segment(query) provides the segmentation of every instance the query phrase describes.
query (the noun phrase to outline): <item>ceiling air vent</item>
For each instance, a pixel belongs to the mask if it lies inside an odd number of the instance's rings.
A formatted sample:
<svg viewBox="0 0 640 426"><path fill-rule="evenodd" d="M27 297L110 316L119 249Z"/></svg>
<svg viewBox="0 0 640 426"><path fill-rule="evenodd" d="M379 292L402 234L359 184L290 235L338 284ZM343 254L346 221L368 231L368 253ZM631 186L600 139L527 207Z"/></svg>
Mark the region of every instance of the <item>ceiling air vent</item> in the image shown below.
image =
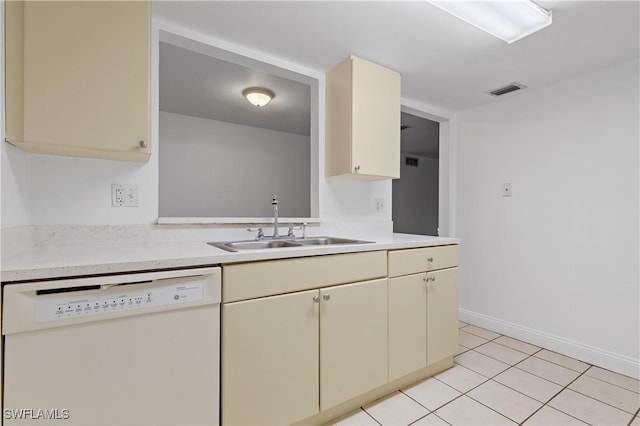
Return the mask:
<svg viewBox="0 0 640 426"><path fill-rule="evenodd" d="M418 167L418 158L410 157L405 157L405 165L413 167Z"/></svg>
<svg viewBox="0 0 640 426"><path fill-rule="evenodd" d="M513 82L507 85L488 92L485 92L493 96L500 96L522 89L527 88L527 86L517 82Z"/></svg>

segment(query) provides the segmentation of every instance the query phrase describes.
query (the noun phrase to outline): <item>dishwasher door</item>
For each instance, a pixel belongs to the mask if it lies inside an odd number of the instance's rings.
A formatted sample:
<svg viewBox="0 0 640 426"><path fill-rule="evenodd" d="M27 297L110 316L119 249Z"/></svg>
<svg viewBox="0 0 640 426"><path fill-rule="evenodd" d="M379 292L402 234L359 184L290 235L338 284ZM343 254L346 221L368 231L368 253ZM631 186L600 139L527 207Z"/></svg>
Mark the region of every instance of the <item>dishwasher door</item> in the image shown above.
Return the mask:
<svg viewBox="0 0 640 426"><path fill-rule="evenodd" d="M219 374L220 268L200 268L183 270L132 274L7 285L3 289L4 381L3 424L117 425L206 425L219 424Z"/></svg>

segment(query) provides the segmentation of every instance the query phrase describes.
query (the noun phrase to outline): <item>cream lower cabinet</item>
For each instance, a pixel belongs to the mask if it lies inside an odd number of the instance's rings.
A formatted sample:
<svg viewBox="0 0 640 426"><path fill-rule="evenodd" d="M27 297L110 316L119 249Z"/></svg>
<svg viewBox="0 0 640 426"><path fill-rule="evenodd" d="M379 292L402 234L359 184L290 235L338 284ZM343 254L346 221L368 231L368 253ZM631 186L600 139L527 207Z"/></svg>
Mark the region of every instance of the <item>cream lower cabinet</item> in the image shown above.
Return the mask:
<svg viewBox="0 0 640 426"><path fill-rule="evenodd" d="M280 425L294 423L387 383L387 279L371 281L225 304L222 309L222 420L223 424L264 425Z"/></svg>
<svg viewBox="0 0 640 426"><path fill-rule="evenodd" d="M223 267L222 341L221 345L222 383L222 424L267 425L283 425L301 421L387 383L387 278L386 251L248 263ZM296 281L300 291L293 291ZM324 285L318 283L320 278L324 279Z"/></svg>
<svg viewBox="0 0 640 426"><path fill-rule="evenodd" d="M452 268L426 273L425 278L429 280L427 284L427 365L453 355L458 351L458 268Z"/></svg>
<svg viewBox="0 0 640 426"><path fill-rule="evenodd" d="M320 290L321 297L320 320L320 409L325 410L386 383L388 378L387 369L387 279L365 282L328 288Z"/></svg>
<svg viewBox="0 0 640 426"><path fill-rule="evenodd" d="M389 279L388 301L389 307L389 379L393 380L404 376L425 367L427 363L427 293L426 284L423 280L424 273L396 278Z"/></svg>
<svg viewBox="0 0 640 426"><path fill-rule="evenodd" d="M457 246L445 246L423 249L412 249L389 252L389 274L394 277L389 279L389 380L397 379L455 354L458 349L458 289ZM432 263L443 269L429 270ZM421 270L425 272L402 275Z"/></svg>
<svg viewBox="0 0 640 426"><path fill-rule="evenodd" d="M314 290L231 303L222 306L223 321L222 328L222 424L288 424L313 415L319 411L319 301L319 290Z"/></svg>

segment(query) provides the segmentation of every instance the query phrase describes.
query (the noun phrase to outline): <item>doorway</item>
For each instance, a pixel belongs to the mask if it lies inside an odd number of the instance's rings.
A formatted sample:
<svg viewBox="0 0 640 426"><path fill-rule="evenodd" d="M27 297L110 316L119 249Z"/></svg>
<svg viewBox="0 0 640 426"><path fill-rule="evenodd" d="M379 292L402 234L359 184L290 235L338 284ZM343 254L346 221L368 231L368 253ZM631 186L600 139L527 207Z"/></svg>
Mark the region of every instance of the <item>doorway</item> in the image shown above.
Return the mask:
<svg viewBox="0 0 640 426"><path fill-rule="evenodd" d="M439 197L440 123L408 113L401 112L401 162L400 179L394 180L392 184L392 209L393 229L395 233L403 233L438 236L439 218Z"/></svg>

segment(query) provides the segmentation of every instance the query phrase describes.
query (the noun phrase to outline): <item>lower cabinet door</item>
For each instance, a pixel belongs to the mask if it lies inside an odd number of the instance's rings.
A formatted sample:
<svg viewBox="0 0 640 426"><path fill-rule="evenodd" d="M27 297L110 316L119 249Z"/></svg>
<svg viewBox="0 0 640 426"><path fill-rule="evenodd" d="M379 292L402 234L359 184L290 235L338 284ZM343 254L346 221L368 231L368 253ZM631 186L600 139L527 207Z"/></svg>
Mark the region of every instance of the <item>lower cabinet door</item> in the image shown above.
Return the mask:
<svg viewBox="0 0 640 426"><path fill-rule="evenodd" d="M321 410L325 410L384 384L388 382L387 297L387 278L378 280L321 289L320 340L320 379L321 389L320 402Z"/></svg>
<svg viewBox="0 0 640 426"><path fill-rule="evenodd" d="M268 425L280 425L289 424L319 413L319 341L318 337L319 323L319 290L308 291L226 304L222 308L222 413L221 424Z"/></svg>
<svg viewBox="0 0 640 426"><path fill-rule="evenodd" d="M427 287L430 282L425 282L426 273L412 275L390 279L388 292L389 324L389 380L395 380L427 366Z"/></svg>
<svg viewBox="0 0 640 426"><path fill-rule="evenodd" d="M427 273L427 320L427 363L431 364L456 353L458 349L458 267Z"/></svg>

